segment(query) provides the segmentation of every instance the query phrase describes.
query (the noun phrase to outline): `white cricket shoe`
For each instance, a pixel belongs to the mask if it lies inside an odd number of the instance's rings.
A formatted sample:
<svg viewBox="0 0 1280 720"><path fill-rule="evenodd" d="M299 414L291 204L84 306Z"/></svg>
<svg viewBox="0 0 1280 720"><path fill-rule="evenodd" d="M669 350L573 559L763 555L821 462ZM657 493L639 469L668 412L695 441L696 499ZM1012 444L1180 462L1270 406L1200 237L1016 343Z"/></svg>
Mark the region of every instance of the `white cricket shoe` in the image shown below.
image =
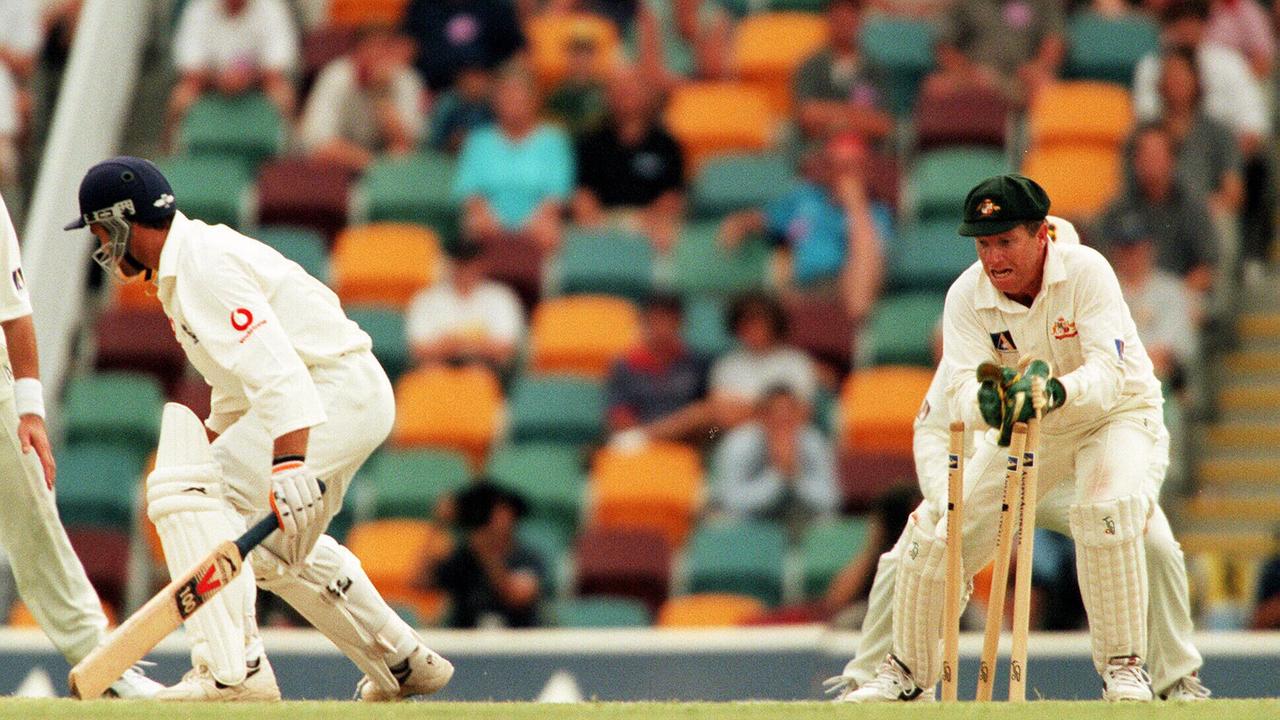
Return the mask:
<svg viewBox="0 0 1280 720"><path fill-rule="evenodd" d="M226 685L216 680L206 666L200 665L188 672L179 683L161 690L154 695L154 699L164 701L219 701L273 702L282 700L273 670L266 656L262 656L247 663L246 679L238 685Z"/></svg>
<svg viewBox="0 0 1280 720"><path fill-rule="evenodd" d="M1140 659L1136 657L1127 657L1123 658L1113 658L1102 672L1102 678L1104 683L1103 700L1110 701L1134 701L1147 702L1153 699L1150 677L1140 665Z"/></svg>
<svg viewBox="0 0 1280 720"><path fill-rule="evenodd" d="M454 667L449 661L423 645L419 645L405 660L388 668L399 683L399 691L393 695L388 694L366 675L357 683L355 698L363 701L382 702L394 701L412 696L427 695L437 692L448 683L454 672Z"/></svg>
<svg viewBox="0 0 1280 720"><path fill-rule="evenodd" d="M934 688L925 689L917 686L909 671L897 658L891 654L881 663L876 677L861 686L854 687L851 677L843 686L835 701L853 703L934 701ZM835 682L834 687L841 687L841 683Z"/></svg>
<svg viewBox="0 0 1280 720"><path fill-rule="evenodd" d="M1203 685L1196 674L1191 674L1179 679L1176 683L1160 696L1162 700L1181 702L1195 702L1208 700L1211 695L1211 691Z"/></svg>
<svg viewBox="0 0 1280 720"><path fill-rule="evenodd" d="M124 699L150 699L166 686L146 676L142 668L138 665L134 665L124 672L120 678L109 686L104 695L110 697Z"/></svg>

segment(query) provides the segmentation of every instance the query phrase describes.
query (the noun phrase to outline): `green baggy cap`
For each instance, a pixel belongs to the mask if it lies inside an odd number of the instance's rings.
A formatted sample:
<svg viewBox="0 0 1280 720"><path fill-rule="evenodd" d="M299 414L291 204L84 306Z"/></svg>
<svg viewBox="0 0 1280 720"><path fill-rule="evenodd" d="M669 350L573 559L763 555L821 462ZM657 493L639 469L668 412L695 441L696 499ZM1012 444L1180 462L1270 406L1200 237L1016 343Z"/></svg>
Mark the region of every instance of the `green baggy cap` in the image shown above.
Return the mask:
<svg viewBox="0 0 1280 720"><path fill-rule="evenodd" d="M963 220L959 227L958 235L973 237L999 234L1027 222L1044 219L1048 214L1050 201L1044 189L1033 180L1019 174L1007 174L989 178L981 182L968 193L964 203Z"/></svg>

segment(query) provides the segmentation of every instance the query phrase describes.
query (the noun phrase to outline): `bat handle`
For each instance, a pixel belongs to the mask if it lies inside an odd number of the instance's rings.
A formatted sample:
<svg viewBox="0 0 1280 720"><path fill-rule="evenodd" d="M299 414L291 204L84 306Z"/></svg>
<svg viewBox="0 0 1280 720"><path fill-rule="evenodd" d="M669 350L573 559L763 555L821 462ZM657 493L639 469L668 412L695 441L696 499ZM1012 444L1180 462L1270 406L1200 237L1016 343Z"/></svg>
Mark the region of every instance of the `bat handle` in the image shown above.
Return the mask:
<svg viewBox="0 0 1280 720"><path fill-rule="evenodd" d="M270 513L251 527L234 542L242 558L247 557L249 553L267 538L273 532L280 526L274 513ZM321 480L317 480L322 495L327 489L326 484Z"/></svg>

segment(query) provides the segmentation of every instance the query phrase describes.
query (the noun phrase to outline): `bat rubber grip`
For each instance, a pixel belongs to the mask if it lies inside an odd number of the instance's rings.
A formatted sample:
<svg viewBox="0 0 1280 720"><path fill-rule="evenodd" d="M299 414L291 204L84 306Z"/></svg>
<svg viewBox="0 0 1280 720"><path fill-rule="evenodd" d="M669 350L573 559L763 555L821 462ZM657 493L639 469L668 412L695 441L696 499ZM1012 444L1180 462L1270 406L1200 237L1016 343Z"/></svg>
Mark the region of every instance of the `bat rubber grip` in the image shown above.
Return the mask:
<svg viewBox="0 0 1280 720"><path fill-rule="evenodd" d="M274 531L279 528L279 521L275 514L271 513L259 521L238 538L234 542L242 558L247 557L249 553L268 537ZM327 490L325 482L317 480L322 495Z"/></svg>

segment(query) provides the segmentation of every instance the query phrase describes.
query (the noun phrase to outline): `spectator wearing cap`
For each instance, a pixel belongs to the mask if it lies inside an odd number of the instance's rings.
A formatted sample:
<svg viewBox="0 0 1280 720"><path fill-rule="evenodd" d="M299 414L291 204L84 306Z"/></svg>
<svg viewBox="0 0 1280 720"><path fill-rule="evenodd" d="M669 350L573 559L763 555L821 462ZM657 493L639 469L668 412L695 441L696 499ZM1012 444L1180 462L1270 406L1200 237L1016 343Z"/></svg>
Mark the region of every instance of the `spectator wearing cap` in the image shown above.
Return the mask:
<svg viewBox="0 0 1280 720"><path fill-rule="evenodd" d="M657 118L658 102L649 86L635 70L622 69L610 80L608 91L608 115L600 128L579 137L576 147L579 175L573 202L574 219L584 226L599 227L612 222L645 233L659 250L666 251L673 247L684 215L685 203L684 153L682 148Z"/></svg>
<svg viewBox="0 0 1280 720"><path fill-rule="evenodd" d="M424 82L433 93L440 93L451 87L462 69L479 67L494 71L524 49L526 40L513 7L507 0L412 0L404 10L402 31L416 42L417 50L415 66Z"/></svg>
<svg viewBox="0 0 1280 720"><path fill-rule="evenodd" d="M522 307L513 290L498 282L486 279L487 264L479 245L463 241L453 251L451 273L431 287L420 291L412 300L406 313L406 334L414 360L420 364L480 362L503 374L509 372L515 360L519 344L525 332L525 320Z"/></svg>
<svg viewBox="0 0 1280 720"><path fill-rule="evenodd" d="M677 295L654 295L646 302L641 321L641 342L613 364L606 385L607 419L611 433L640 430L649 438L687 440L701 430L704 423L689 420L696 415L687 409L700 404L706 395L708 364L707 360L689 349L682 340L683 303Z"/></svg>
<svg viewBox="0 0 1280 720"><path fill-rule="evenodd" d="M215 91L231 96L259 90L265 93L286 120L293 120L297 95L288 74L296 67L298 55L298 36L284 0L193 0L185 8L178 22L173 43L174 62L179 74L179 81L171 93L166 120L164 143L171 146L175 131L190 107L206 92Z"/></svg>
<svg viewBox="0 0 1280 720"><path fill-rule="evenodd" d="M939 71L926 80L941 92L945 90L962 91L967 87L981 86L999 89L1016 106L1028 105L1038 89L1056 78L1065 52L1065 14L1061 0L956 0L943 15L936 48Z"/></svg>
<svg viewBox="0 0 1280 720"><path fill-rule="evenodd" d="M579 31L571 35L567 42L567 74L551 89L546 102L546 115L563 126L572 136L576 137L597 128L603 120L606 112L605 84L599 68L598 57L600 49L596 38L587 32Z"/></svg>
<svg viewBox="0 0 1280 720"><path fill-rule="evenodd" d="M461 628L502 626L515 628L532 627L538 624L538 604L544 592L546 571L538 557L517 540L516 531L519 520L526 514L527 506L521 497L505 490L482 478L460 493L454 500L455 522L462 535L453 552L432 570L428 584L446 592L450 600L450 627Z"/></svg>
<svg viewBox="0 0 1280 720"><path fill-rule="evenodd" d="M851 132L870 141L881 141L892 133L894 124L891 115L885 110L886 92L884 81L866 62L862 55L858 37L862 21L863 0L832 0L826 13L830 36L827 46L809 58L796 70L793 81L793 93L797 101L797 116L800 128L807 137L824 139L836 133Z"/></svg>
<svg viewBox="0 0 1280 720"><path fill-rule="evenodd" d="M311 155L332 161L356 171L363 171L378 154L406 155L415 149L424 124L423 110L426 98L420 81L409 65L413 47L408 39L397 35L392 27L372 26L361 29L355 48L348 56L335 60L323 69L310 93L303 115L300 130L300 142Z"/></svg>
<svg viewBox="0 0 1280 720"><path fill-rule="evenodd" d="M1149 231L1141 227L1121 227L1117 235L1107 238L1108 256L1119 280L1122 293L1153 365L1157 378L1167 384L1174 381L1196 352L1196 332L1193 325L1193 299L1179 277L1157 266L1155 243Z"/></svg>

